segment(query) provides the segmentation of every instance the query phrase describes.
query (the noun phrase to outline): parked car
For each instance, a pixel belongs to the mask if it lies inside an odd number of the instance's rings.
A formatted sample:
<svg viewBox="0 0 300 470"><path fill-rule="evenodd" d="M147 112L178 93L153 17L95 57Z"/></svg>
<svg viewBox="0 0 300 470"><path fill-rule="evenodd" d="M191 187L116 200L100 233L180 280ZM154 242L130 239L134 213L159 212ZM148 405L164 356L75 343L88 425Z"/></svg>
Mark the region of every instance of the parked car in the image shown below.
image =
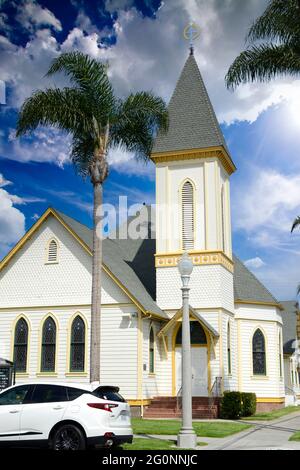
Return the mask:
<svg viewBox="0 0 300 470"><path fill-rule="evenodd" d="M48 445L51 449L60 450L80 450L92 446L100 447L113 446L132 441L132 431L129 405L119 393L119 388L112 386L99 386L93 390L92 384L58 383L39 382L12 386L0 392L0 442L1 446Z"/></svg>

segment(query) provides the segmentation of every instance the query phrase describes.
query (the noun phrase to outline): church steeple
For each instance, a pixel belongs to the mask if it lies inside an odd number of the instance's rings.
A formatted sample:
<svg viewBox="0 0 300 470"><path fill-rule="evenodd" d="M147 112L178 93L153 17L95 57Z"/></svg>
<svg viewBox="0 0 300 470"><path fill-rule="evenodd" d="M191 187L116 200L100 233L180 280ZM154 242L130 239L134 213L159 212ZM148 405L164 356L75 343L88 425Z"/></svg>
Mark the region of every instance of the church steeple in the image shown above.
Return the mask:
<svg viewBox="0 0 300 470"><path fill-rule="evenodd" d="M219 147L223 149L234 171L234 166L232 161L225 141L204 83L193 53L189 54L168 107L170 123L168 133L158 135L153 150L153 158L157 153L176 152L186 150L200 150Z"/></svg>

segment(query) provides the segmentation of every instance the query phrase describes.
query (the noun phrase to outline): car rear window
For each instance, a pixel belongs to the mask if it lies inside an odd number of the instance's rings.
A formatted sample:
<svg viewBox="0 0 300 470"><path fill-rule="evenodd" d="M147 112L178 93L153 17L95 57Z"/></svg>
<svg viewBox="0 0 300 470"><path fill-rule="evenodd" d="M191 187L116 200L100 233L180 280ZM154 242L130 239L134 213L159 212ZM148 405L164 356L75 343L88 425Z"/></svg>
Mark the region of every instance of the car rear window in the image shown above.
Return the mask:
<svg viewBox="0 0 300 470"><path fill-rule="evenodd" d="M93 394L99 398L104 399L109 401L124 402L126 401L118 392L115 388L103 387L97 388L99 389L94 390Z"/></svg>
<svg viewBox="0 0 300 470"><path fill-rule="evenodd" d="M67 393L69 402L70 401L72 401L78 398L82 395L88 393L92 393L87 390L80 389L72 387L67 387Z"/></svg>

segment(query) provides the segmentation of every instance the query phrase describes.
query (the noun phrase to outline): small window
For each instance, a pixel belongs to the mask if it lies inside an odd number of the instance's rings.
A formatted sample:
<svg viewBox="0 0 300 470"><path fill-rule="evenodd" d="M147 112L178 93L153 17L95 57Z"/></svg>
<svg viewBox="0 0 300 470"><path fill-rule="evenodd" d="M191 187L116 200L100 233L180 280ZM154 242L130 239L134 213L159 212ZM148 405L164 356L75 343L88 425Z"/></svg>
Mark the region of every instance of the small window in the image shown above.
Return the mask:
<svg viewBox="0 0 300 470"><path fill-rule="evenodd" d="M227 353L228 371L228 375L231 375L231 332L230 323L228 320L227 335Z"/></svg>
<svg viewBox="0 0 300 470"><path fill-rule="evenodd" d="M27 364L28 342L28 326L26 321L24 318L20 318L17 323L15 328L14 347L14 360L15 368L16 372L21 373L25 373L27 369Z"/></svg>
<svg viewBox="0 0 300 470"><path fill-rule="evenodd" d="M14 388L2 393L0 396L0 405L16 405L21 404L26 400L26 396L28 395L30 387L30 385L23 385Z"/></svg>
<svg viewBox="0 0 300 470"><path fill-rule="evenodd" d="M47 262L50 263L57 263L58 261L58 245L56 241L54 240L49 241L48 250Z"/></svg>
<svg viewBox="0 0 300 470"><path fill-rule="evenodd" d="M253 364L253 374L256 375L266 375L266 357L265 342L265 338L261 330L259 329L254 333L252 341Z"/></svg>
<svg viewBox="0 0 300 470"><path fill-rule="evenodd" d="M222 232L222 248L225 253L226 244L225 229L226 231L225 224L225 212L224 193L224 185L222 185L221 194L221 214Z"/></svg>
<svg viewBox="0 0 300 470"><path fill-rule="evenodd" d="M279 347L279 367L280 377L281 379L283 375L282 364L282 339L281 332L279 332L278 349Z"/></svg>
<svg viewBox="0 0 300 470"><path fill-rule="evenodd" d="M50 316L45 321L43 326L42 339L42 345L41 368L41 372L54 372L55 370L56 341L56 325L54 321Z"/></svg>
<svg viewBox="0 0 300 470"><path fill-rule="evenodd" d="M36 385L32 396L31 403L42 403L57 402L68 401L66 387L62 386L54 385Z"/></svg>
<svg viewBox="0 0 300 470"><path fill-rule="evenodd" d="M78 314L72 323L71 329L70 362L70 372L84 372L85 366L85 326L84 322Z"/></svg>
<svg viewBox="0 0 300 470"><path fill-rule="evenodd" d="M155 355L154 348L154 334L153 327L150 328L149 343L149 372L150 374L154 374L155 370L155 362L154 353Z"/></svg>
<svg viewBox="0 0 300 470"><path fill-rule="evenodd" d="M190 250L194 248L194 191L191 182L186 181L182 188L182 223L182 246L184 250Z"/></svg>
<svg viewBox="0 0 300 470"><path fill-rule="evenodd" d="M207 344L207 340L205 332L202 326L201 325L198 321L191 321L190 324L190 331L191 345L205 345ZM182 326L180 326L176 338L176 346L181 346L182 344Z"/></svg>

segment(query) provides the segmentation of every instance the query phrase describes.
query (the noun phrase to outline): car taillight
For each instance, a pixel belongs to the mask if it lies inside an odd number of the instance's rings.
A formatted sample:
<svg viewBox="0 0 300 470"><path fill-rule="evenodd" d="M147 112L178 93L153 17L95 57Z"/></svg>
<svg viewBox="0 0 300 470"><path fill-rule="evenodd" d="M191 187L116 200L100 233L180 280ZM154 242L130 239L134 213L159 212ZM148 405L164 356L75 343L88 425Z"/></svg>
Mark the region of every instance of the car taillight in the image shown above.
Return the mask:
<svg viewBox="0 0 300 470"><path fill-rule="evenodd" d="M88 403L87 405L90 407L103 410L110 412L112 412L112 409L119 406L117 404L107 403Z"/></svg>

